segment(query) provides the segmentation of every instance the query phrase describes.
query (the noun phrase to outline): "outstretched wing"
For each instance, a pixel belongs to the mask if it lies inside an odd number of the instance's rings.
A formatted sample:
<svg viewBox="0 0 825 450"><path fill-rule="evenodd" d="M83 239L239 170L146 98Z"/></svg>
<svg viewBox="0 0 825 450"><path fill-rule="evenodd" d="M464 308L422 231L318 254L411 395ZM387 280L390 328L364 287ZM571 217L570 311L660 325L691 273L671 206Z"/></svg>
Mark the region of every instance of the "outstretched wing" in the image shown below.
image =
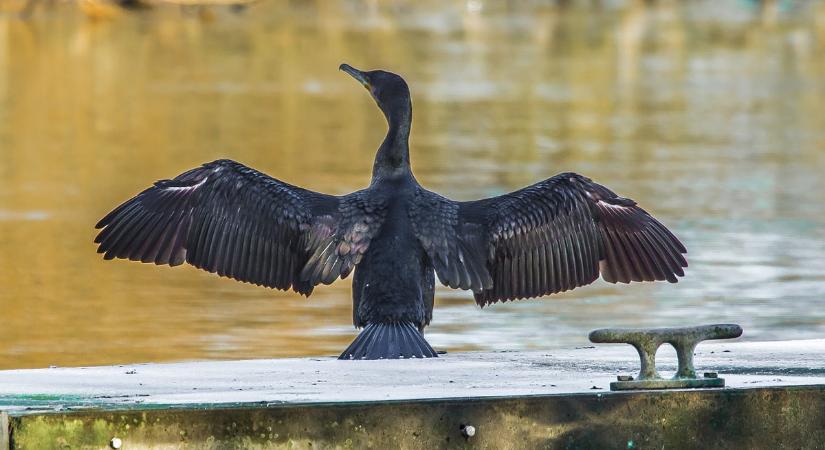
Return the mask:
<svg viewBox="0 0 825 450"><path fill-rule="evenodd" d="M592 283L601 274L608 283L665 280L675 283L684 273L686 249L669 230L630 199L620 197L608 189L574 173L563 173L523 189L502 196L470 202L455 202L428 191L420 190L410 210L414 232L432 261L440 281L449 287L473 290L476 301L482 305L509 300L535 297L564 291Z"/></svg>
<svg viewBox="0 0 825 450"><path fill-rule="evenodd" d="M317 193L282 182L234 161L218 160L188 171L171 180L161 180L110 212L95 226L102 229L95 240L106 259L120 258L173 266L186 262L204 270L241 281L284 290L292 289L307 296L318 283L329 284L339 277L345 278L360 260L383 221L385 206L372 201L361 191L340 197Z"/></svg>

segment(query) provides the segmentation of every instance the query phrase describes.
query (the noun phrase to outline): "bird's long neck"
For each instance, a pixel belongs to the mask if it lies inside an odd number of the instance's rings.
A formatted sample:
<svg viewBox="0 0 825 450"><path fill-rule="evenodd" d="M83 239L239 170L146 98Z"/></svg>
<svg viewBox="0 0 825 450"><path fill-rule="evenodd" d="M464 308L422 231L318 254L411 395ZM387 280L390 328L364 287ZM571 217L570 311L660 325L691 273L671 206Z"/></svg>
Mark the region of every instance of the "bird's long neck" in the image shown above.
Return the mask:
<svg viewBox="0 0 825 450"><path fill-rule="evenodd" d="M380 179L393 178L410 175L409 148L409 138L412 116L411 101L407 98L400 98L392 104L388 105L382 109L386 117L389 126L387 134L376 155L373 171L373 181Z"/></svg>

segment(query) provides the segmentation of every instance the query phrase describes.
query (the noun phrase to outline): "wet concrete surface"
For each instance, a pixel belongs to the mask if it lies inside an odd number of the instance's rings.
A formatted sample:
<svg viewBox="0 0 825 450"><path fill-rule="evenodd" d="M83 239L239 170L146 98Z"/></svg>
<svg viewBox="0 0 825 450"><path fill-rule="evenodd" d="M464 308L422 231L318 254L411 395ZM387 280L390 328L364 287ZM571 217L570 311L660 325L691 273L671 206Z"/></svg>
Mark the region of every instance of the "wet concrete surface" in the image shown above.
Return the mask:
<svg viewBox="0 0 825 450"><path fill-rule="evenodd" d="M0 371L0 408L14 415L92 408L98 409L270 405L519 396L538 395L599 394L610 395L609 384L618 375L636 375L639 369L639 357L630 345L599 345L554 352L533 352L463 353L447 354L435 359L380 361L338 361L334 357L317 358L175 363ZM797 341L703 343L695 350L696 373L716 372L726 380L727 388L773 387L795 385L825 385L825 339ZM661 376L671 376L676 369L675 352L665 345L656 358Z"/></svg>
<svg viewBox="0 0 825 450"><path fill-rule="evenodd" d="M550 449L707 448L734 449L825 448L825 340L758 342L700 343L695 355L697 372L716 372L728 382L726 388L611 392L608 385L617 375L636 374L640 358L630 345L600 345L554 352L455 353L429 360L347 361L325 358L200 362L0 371L0 449L109 448L114 441L128 449L208 449L429 448ZM659 373L666 377L677 370L674 350L658 352ZM469 424L476 431L472 437L462 433Z"/></svg>

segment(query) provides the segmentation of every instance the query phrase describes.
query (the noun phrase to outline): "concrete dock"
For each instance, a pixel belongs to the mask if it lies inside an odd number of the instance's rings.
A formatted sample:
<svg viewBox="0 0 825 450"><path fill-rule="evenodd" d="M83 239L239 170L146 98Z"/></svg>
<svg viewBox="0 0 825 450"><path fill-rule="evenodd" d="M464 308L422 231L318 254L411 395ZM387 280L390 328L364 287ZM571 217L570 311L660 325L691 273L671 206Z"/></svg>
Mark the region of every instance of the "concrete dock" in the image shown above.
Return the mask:
<svg viewBox="0 0 825 450"><path fill-rule="evenodd" d="M550 352L457 353L430 360L348 361L320 358L178 363L0 371L0 448L120 448L129 449L158 448L497 448L825 448L825 340L810 341L702 343L695 352L697 372L718 372L728 385L723 389L611 392L608 385L619 375L638 373L639 361L635 349L626 345L605 345ZM675 354L668 348L659 352L658 367L664 376L676 370ZM466 437L469 424L476 433Z"/></svg>

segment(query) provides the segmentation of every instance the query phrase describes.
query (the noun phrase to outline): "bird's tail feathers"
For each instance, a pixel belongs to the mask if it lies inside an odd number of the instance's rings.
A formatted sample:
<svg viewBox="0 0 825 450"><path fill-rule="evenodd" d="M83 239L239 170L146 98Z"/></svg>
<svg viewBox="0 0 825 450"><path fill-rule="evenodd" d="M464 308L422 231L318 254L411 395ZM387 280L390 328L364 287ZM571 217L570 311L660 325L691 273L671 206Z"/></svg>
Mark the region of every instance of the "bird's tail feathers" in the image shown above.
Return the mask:
<svg viewBox="0 0 825 450"><path fill-rule="evenodd" d="M369 360L380 359L421 358L437 357L435 350L430 346L416 326L409 322L394 322L390 323L371 323L367 325L350 345L338 358L343 360L354 359L365 359Z"/></svg>

